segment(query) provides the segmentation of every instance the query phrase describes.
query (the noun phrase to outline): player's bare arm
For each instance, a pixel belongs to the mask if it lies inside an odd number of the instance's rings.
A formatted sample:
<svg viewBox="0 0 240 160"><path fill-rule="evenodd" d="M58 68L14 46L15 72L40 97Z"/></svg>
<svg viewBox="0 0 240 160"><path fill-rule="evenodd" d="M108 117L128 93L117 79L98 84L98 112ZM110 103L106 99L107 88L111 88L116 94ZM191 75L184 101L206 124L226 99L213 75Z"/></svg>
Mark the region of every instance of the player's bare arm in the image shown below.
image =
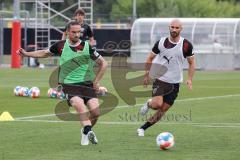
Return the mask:
<svg viewBox="0 0 240 160"><path fill-rule="evenodd" d="M66 32L64 31L62 35L62 40L65 40L67 36Z"/></svg>
<svg viewBox="0 0 240 160"><path fill-rule="evenodd" d="M156 54L155 55L152 51L148 56L146 61L145 68L144 83L143 81L144 87L147 87L148 83L149 85L150 80L149 73L152 63L153 59L155 58Z"/></svg>
<svg viewBox="0 0 240 160"><path fill-rule="evenodd" d="M100 85L99 83L103 76L107 68L107 63L104 59L103 57L99 57L95 62L99 65L99 69L98 70L95 78L93 82L94 88L95 89L98 91L98 90L100 86Z"/></svg>
<svg viewBox="0 0 240 160"><path fill-rule="evenodd" d="M18 54L22 56L30 57L37 58L45 58L51 56L51 52L50 54L49 50L39 50L30 52L26 52L23 48L21 48L18 50Z"/></svg>
<svg viewBox="0 0 240 160"><path fill-rule="evenodd" d="M186 81L187 87L188 85L189 90L192 90L192 80L194 75L195 69L195 60L194 56L187 58L188 64L189 64L188 73L188 77Z"/></svg>
<svg viewBox="0 0 240 160"><path fill-rule="evenodd" d="M89 39L89 43L92 47L94 44L94 39L95 38L91 37Z"/></svg>

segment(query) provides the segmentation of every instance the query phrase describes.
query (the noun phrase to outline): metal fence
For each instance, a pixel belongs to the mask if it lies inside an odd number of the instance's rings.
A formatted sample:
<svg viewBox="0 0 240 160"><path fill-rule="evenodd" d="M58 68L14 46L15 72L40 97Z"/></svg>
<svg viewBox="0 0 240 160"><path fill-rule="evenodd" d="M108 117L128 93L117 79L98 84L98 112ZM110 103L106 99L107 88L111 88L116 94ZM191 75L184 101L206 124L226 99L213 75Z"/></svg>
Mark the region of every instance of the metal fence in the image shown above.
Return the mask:
<svg viewBox="0 0 240 160"><path fill-rule="evenodd" d="M183 29L180 35L192 42L194 49L195 54L196 52L197 66L200 69L237 69L240 65L240 61L239 57L240 53L240 19L236 18L180 18L183 24ZM136 63L140 63L145 62L146 58L152 47L154 43L162 37L169 35L169 24L172 19L170 18L140 18L134 22L131 33L131 58L132 62Z"/></svg>

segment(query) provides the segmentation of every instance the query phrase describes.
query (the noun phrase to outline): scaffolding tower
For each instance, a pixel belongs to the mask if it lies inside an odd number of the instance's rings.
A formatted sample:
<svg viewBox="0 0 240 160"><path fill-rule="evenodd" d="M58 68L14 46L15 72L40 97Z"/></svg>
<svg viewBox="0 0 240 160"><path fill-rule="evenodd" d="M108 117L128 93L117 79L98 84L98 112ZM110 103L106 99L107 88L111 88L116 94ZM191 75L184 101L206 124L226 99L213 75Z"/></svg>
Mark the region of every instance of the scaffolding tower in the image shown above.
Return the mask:
<svg viewBox="0 0 240 160"><path fill-rule="evenodd" d="M50 19L49 21L50 14L50 10L46 7L51 7L50 4L51 6L50 0L49 0L45 2L41 2L37 0L36 0L35 7L35 16L36 14L35 21L35 45L38 49L42 49L48 47L50 42L50 28L51 30L50 24Z"/></svg>
<svg viewBox="0 0 240 160"><path fill-rule="evenodd" d="M51 3L61 3L65 1L63 0L19 0L23 3L33 3L33 4L35 8L35 16L32 23L30 23L35 29L35 44L38 48L39 49L43 49L49 46L54 42L57 40L51 39L50 30L53 29L61 33L62 33L62 30L53 25L52 25L51 21L54 17L59 16L65 20L68 21L72 18L64 15L64 12L74 7L78 6L78 8L82 8L85 12L85 22L89 24L90 25L92 25L93 21L93 0L79 0L75 3L70 6L68 6L63 10L59 11L55 9L51 8Z"/></svg>

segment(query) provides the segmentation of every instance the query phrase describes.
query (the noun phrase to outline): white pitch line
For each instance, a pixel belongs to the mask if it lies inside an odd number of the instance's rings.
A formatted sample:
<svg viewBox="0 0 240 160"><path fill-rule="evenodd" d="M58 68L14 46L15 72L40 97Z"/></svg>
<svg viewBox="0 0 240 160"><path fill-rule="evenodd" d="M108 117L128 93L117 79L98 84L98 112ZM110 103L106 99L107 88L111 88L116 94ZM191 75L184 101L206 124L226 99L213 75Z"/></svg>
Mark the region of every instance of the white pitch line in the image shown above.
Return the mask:
<svg viewBox="0 0 240 160"><path fill-rule="evenodd" d="M240 96L240 94L229 94L231 95L215 96L206 97L192 98L188 98L184 99L176 100L176 102L182 102L197 101L205 100L216 99L223 98L236 97ZM66 113L56 114L50 114L42 115L32 116L20 117L14 119L19 120L30 119L35 118L50 117L60 115L69 114L69 112L64 112ZM115 107L115 109L125 108L130 107L134 107L142 105L143 104L137 104L133 106L126 105Z"/></svg>
<svg viewBox="0 0 240 160"><path fill-rule="evenodd" d="M36 122L51 123L62 123L75 122L79 122L77 121L67 121L53 120L40 120L28 119L18 120L20 119L16 119L13 121L8 121L11 122Z"/></svg>
<svg viewBox="0 0 240 160"><path fill-rule="evenodd" d="M161 123L157 123L157 125L188 125L196 127L209 128L240 128L240 123L204 123L184 122L186 123L178 122L159 122ZM121 122L114 121L116 122L99 121L98 124L109 125L138 125L142 123L143 122L129 122L119 121ZM77 121L68 121L50 120L17 120L14 122L34 122L51 123L62 123L79 122Z"/></svg>
<svg viewBox="0 0 240 160"><path fill-rule="evenodd" d="M16 120L22 120L36 118L49 117L60 115L70 114L68 113L70 112L63 112L65 113L55 114L50 114L42 115L32 116L20 117L14 119Z"/></svg>
<svg viewBox="0 0 240 160"><path fill-rule="evenodd" d="M174 101L177 102L185 102L194 101L198 101L210 99L216 99L223 98L236 97L240 96L240 94L232 94L230 95L216 96L205 97L195 98L189 98L177 100ZM139 106L144 104L137 104L133 106L131 106L127 105L115 107L116 109L121 108L134 107Z"/></svg>
<svg viewBox="0 0 240 160"><path fill-rule="evenodd" d="M226 126L222 125L224 126L216 125L194 125L195 127L199 127L212 128L240 128L240 126L236 125L230 125L228 126L224 125Z"/></svg>
<svg viewBox="0 0 240 160"><path fill-rule="evenodd" d="M200 85L196 86L193 88L197 87L195 88L205 88L218 89L236 89L240 88L240 87L232 86L227 86L229 87L223 86L198 86Z"/></svg>
<svg viewBox="0 0 240 160"><path fill-rule="evenodd" d="M183 102L194 101L203 100L212 99L227 98L232 97L236 97L240 96L240 94L230 94L230 95L216 96L205 97L195 98L190 98L179 100L175 100L178 102Z"/></svg>

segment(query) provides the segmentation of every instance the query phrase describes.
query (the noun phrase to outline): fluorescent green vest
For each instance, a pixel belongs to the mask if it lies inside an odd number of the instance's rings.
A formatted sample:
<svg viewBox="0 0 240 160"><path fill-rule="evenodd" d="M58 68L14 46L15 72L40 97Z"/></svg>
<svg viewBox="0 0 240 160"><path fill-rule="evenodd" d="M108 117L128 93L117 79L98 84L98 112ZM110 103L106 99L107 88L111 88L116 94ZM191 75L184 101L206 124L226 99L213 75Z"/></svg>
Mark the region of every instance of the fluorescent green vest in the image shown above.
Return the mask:
<svg viewBox="0 0 240 160"><path fill-rule="evenodd" d="M74 52L70 47L69 41L67 38L63 48L61 57L60 58L60 66L59 79L59 83L63 83L66 84L83 82L88 81L93 81L95 75L93 70L94 62L90 57L89 48L89 43L87 42L85 42L84 49L81 51Z"/></svg>

